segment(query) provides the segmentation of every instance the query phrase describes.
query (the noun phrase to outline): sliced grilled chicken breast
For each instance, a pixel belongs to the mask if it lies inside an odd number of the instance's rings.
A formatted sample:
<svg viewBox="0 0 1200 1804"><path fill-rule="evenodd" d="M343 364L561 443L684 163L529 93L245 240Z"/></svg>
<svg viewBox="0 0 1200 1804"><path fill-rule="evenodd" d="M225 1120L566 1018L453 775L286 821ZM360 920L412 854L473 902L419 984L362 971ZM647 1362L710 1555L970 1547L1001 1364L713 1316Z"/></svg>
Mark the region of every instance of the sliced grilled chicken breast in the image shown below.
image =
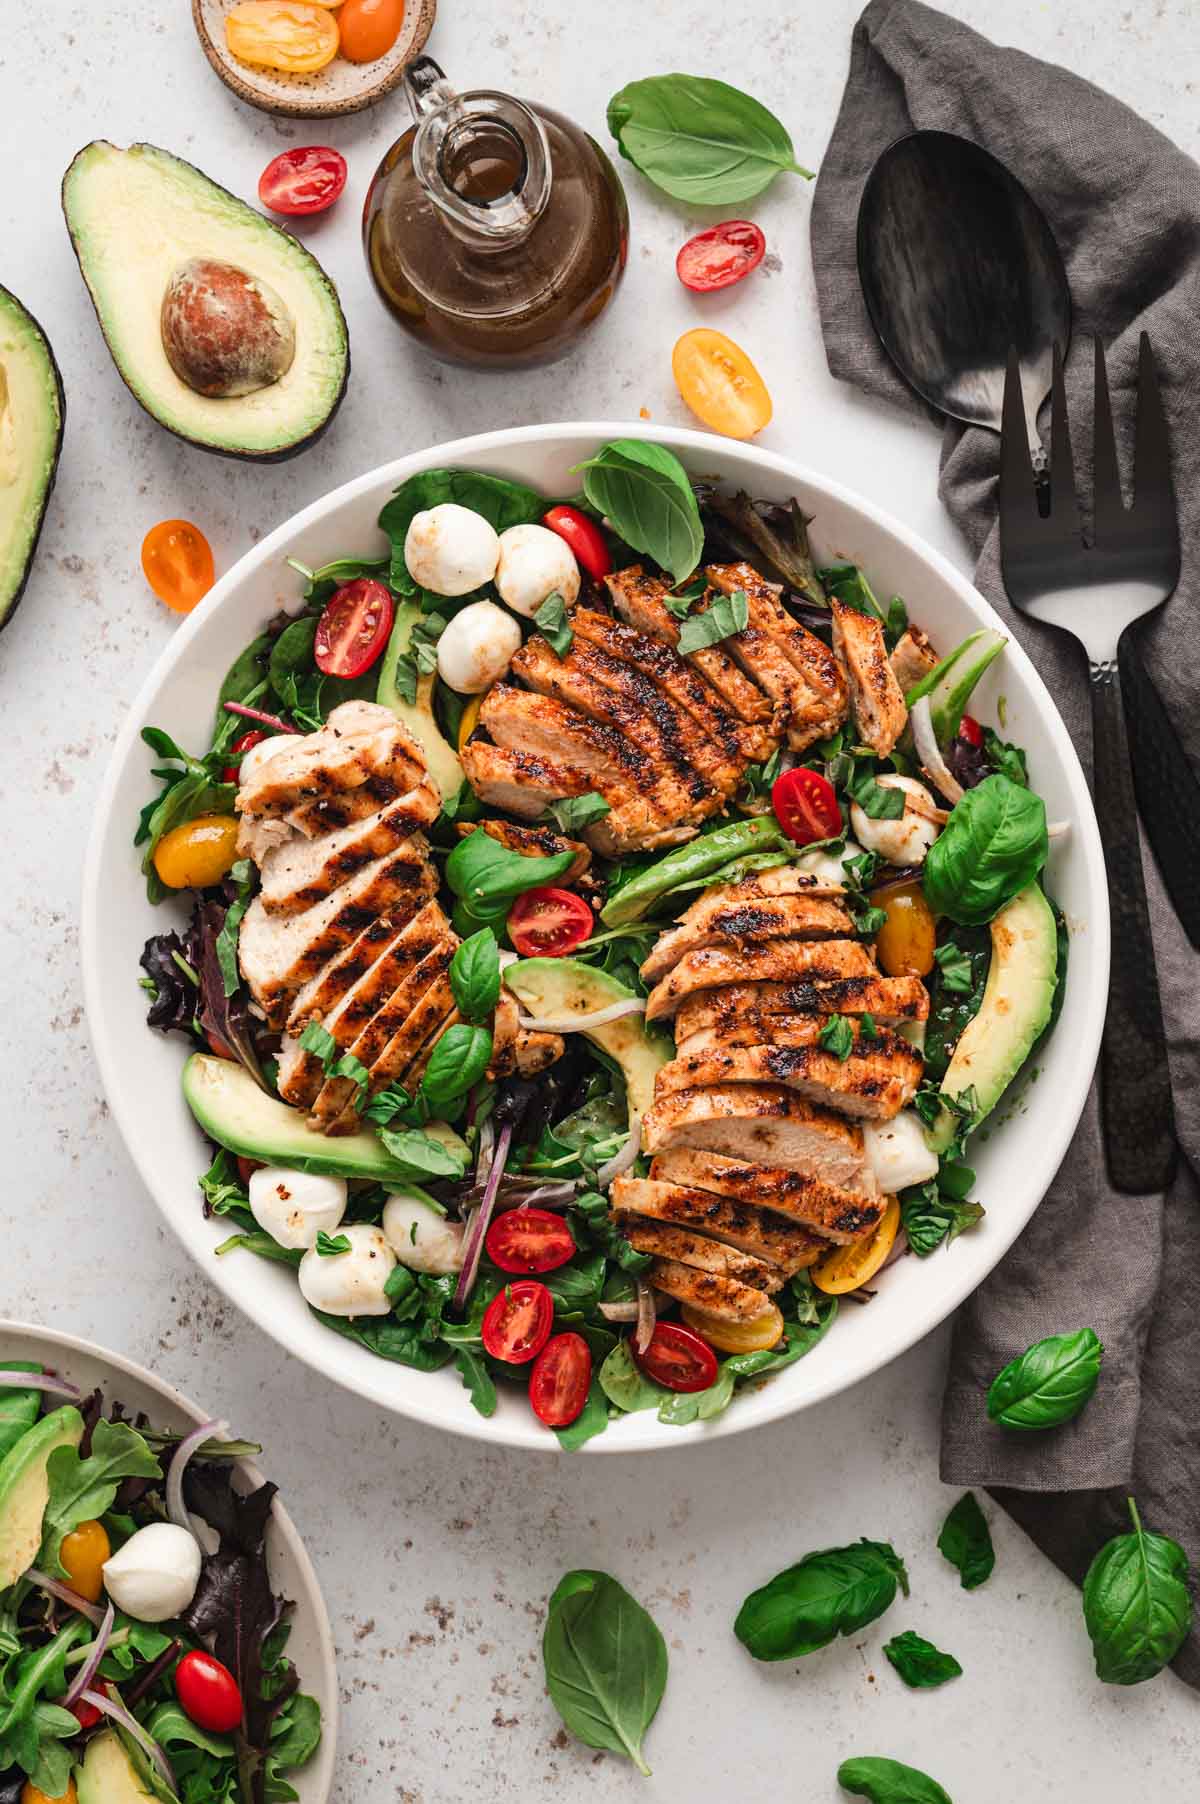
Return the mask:
<svg viewBox="0 0 1200 1804"><path fill-rule="evenodd" d="M826 943L815 937L806 939L780 938L734 947L704 947L685 953L651 992L646 1006L649 1021L673 1015L687 997L700 990L731 983L786 982L824 974L836 978L847 967L853 968L856 942L833 940ZM868 972L874 970L865 948L857 947Z"/></svg>
<svg viewBox="0 0 1200 1804"><path fill-rule="evenodd" d="M377 1029L373 1023L363 1044L364 1053L380 1047L374 1059L360 1060L368 1068L367 1093L371 1097L391 1083L409 1087L409 1075L433 1036L438 1035L453 1009L453 996L447 972L454 948L448 945L432 956L435 971L430 982L428 972L423 970L419 980L404 986L405 994L389 1000ZM315 1101L310 1121L332 1135L354 1130L359 1115L353 1104L355 1085L350 1079L329 1079Z"/></svg>
<svg viewBox="0 0 1200 1804"><path fill-rule="evenodd" d="M831 1004L828 1008L776 1014L746 1012L740 1019L731 1015L719 1025L700 1029L689 1035L682 1034L679 1025L683 1013L676 1017L676 1050L680 1059L704 1058L737 1048L764 1045L787 1046L811 1044L832 1013L842 1012ZM880 984L891 983L918 983L917 979L903 980L879 980ZM878 1028L882 1024L873 1011L867 1010Z"/></svg>
<svg viewBox="0 0 1200 1804"><path fill-rule="evenodd" d="M769 1263L721 1242L676 1226L655 1221L630 1218L623 1231L637 1251L674 1260L693 1269L733 1279L768 1293L778 1290L784 1281L782 1273Z"/></svg>
<svg viewBox="0 0 1200 1804"><path fill-rule="evenodd" d="M824 940L853 934L855 921L846 908L837 899L798 895L771 898L748 898L709 910L696 921L686 921L661 936L640 969L645 982L655 984L691 952L712 946L738 953L750 943L760 945L769 940L787 938Z"/></svg>
<svg viewBox="0 0 1200 1804"><path fill-rule="evenodd" d="M780 603L780 588L767 582L749 563L708 567L707 576L721 593L740 591L746 595L749 609L748 631L763 650L757 636L763 633L794 669L800 687L791 689L787 727L789 745L800 751L837 730L849 713L849 695L845 676L830 648L793 618ZM738 653L736 638L732 643L735 657Z"/></svg>
<svg viewBox="0 0 1200 1804"><path fill-rule="evenodd" d="M480 830L508 849L522 855L552 857L567 851L572 852L574 860L563 875L555 880L559 885L568 885L588 870L591 863L591 851L584 843L565 836L548 826L519 826L503 820L487 820L480 823L462 822L457 829L460 837L468 837L473 831Z"/></svg>
<svg viewBox="0 0 1200 1804"><path fill-rule="evenodd" d="M676 1058L662 1067L655 1078L655 1099L709 1085L745 1084L782 1084L809 1100L838 1110L854 1118L881 1121L891 1120L915 1095L923 1066L922 1058L908 1042L881 1030L873 1041L856 1038L848 1057L843 1061L817 1043L817 1036L826 1024L820 1017L812 1017L808 1042L738 1047Z"/></svg>
<svg viewBox="0 0 1200 1804"><path fill-rule="evenodd" d="M843 884L801 872L794 866L783 864L753 874L737 882L712 886L704 891L679 917L679 924L701 925L721 910L747 902L757 902L798 895L839 898L845 894Z"/></svg>
<svg viewBox="0 0 1200 1804"><path fill-rule="evenodd" d="M771 1021L774 1017L819 1013L871 1014L877 1023L899 1020L925 1020L928 1014L928 994L918 978L883 978L870 966L870 974L844 977L818 967L805 976L791 981L732 984L692 993L679 1007L674 1028L677 1045L701 1032L713 1032L720 1036ZM836 952L847 942L832 942L826 949ZM766 1042L773 1038L769 1028L758 1036Z"/></svg>
<svg viewBox="0 0 1200 1804"><path fill-rule="evenodd" d="M874 1189L873 1180L864 1180L865 1162L860 1126L812 1103L780 1084L730 1084L675 1092L656 1101L643 1117L643 1150L651 1156L681 1146L724 1155L753 1164L776 1166L811 1174L841 1187Z"/></svg>
<svg viewBox="0 0 1200 1804"><path fill-rule="evenodd" d="M369 703L347 703L333 710L324 727L317 732L297 737L295 743L260 765L247 784L240 786L235 804L240 815L274 815L369 785L378 796L376 807L418 784L425 775L425 761L414 739L389 710Z"/></svg>
<svg viewBox="0 0 1200 1804"><path fill-rule="evenodd" d="M899 640L890 655L889 662L901 690L905 694L934 669L939 661L937 654L927 636L918 626L910 625Z"/></svg>
<svg viewBox="0 0 1200 1804"><path fill-rule="evenodd" d="M374 919L358 936L327 962L317 975L304 984L296 994L288 1014L285 1030L289 1035L299 1036L308 1021L326 1016L341 998L389 948L398 933L404 930L415 917L405 904L393 914L385 912Z"/></svg>
<svg viewBox="0 0 1200 1804"><path fill-rule="evenodd" d="M420 830L436 820L441 805L438 793L425 783L361 821L312 841L295 835L288 843L268 852L260 862L262 899L268 914L284 916L300 913L325 898L366 864L391 852L405 850L414 862L428 857L428 843Z"/></svg>
<svg viewBox="0 0 1200 1804"><path fill-rule="evenodd" d="M508 992L502 989L492 1022L493 1052L486 1076L492 1080L518 1072L524 1077L533 1076L555 1063L562 1055L566 1045L561 1035L528 1029L519 1027L519 1011L515 998Z"/></svg>
<svg viewBox="0 0 1200 1804"><path fill-rule="evenodd" d="M653 1159L650 1182L669 1189L713 1195L749 1210L769 1211L772 1219L797 1223L828 1241L847 1244L875 1229L886 1203L878 1194L864 1155L859 1167L866 1190L807 1172L746 1162L729 1156L683 1147L662 1152ZM858 1147L861 1155L863 1142L859 1132Z"/></svg>
<svg viewBox="0 0 1200 1804"><path fill-rule="evenodd" d="M888 658L882 622L835 599L831 601L834 649L844 664L849 679L854 716L861 739L882 757L891 752L904 730L908 718L904 696Z"/></svg>
<svg viewBox="0 0 1200 1804"><path fill-rule="evenodd" d="M495 745L475 736L464 746L460 755L466 777L475 795L484 803L531 820L543 816L553 802L587 794L595 790L596 784L587 774L564 764L552 762L538 755Z"/></svg>
<svg viewBox="0 0 1200 1804"><path fill-rule="evenodd" d="M764 1292L729 1277L696 1269L671 1258L656 1258L648 1273L649 1281L658 1289L682 1303L686 1303L715 1317L736 1322L754 1321L765 1312L770 1301Z"/></svg>
<svg viewBox="0 0 1200 1804"><path fill-rule="evenodd" d="M609 1199L617 1224L625 1231L628 1221L638 1218L652 1219L712 1237L776 1266L785 1278L814 1262L829 1246L829 1242L772 1211L708 1190L659 1181L621 1176L613 1180Z"/></svg>

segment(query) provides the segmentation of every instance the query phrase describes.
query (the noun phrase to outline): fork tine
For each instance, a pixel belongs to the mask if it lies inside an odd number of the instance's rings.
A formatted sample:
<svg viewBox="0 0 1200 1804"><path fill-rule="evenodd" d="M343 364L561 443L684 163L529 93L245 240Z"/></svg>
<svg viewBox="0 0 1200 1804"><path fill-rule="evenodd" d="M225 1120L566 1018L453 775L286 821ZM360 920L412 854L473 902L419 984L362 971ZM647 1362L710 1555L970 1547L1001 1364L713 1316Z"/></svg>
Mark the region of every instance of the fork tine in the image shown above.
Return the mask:
<svg viewBox="0 0 1200 1804"><path fill-rule="evenodd" d="M1138 382L1138 409L1135 443L1135 506L1140 516L1147 511L1153 518L1153 523L1165 530L1169 521L1172 529L1177 531L1168 428L1149 335L1143 332L1140 339Z"/></svg>
<svg viewBox="0 0 1200 1804"><path fill-rule="evenodd" d="M1124 513L1124 503L1103 343L1098 335L1094 341L1095 366L1094 407L1094 540L1097 545L1103 544Z"/></svg>
<svg viewBox="0 0 1200 1804"><path fill-rule="evenodd" d="M1051 508L1055 526L1055 537L1061 540L1081 540L1081 528L1066 397L1061 346L1054 345L1053 366L1051 433Z"/></svg>
<svg viewBox="0 0 1200 1804"><path fill-rule="evenodd" d="M1006 527L1037 516L1035 482L1025 418L1018 353L1010 346L1003 399L999 491L1000 518L1002 538Z"/></svg>

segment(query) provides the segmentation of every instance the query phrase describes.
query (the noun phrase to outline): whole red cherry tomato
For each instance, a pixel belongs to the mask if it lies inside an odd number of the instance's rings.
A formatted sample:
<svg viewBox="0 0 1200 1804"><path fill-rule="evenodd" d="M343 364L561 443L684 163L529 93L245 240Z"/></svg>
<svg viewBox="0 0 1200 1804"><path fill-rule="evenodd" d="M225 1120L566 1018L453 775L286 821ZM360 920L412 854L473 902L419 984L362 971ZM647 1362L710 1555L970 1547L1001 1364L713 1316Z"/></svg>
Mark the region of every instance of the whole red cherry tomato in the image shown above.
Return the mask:
<svg viewBox="0 0 1200 1804"><path fill-rule="evenodd" d="M591 578L598 581L612 571L612 558L602 530L597 523L579 509L565 504L551 509L543 516L543 524L563 538L579 564Z"/></svg>
<svg viewBox="0 0 1200 1804"><path fill-rule="evenodd" d="M495 1358L510 1364L523 1364L535 1359L548 1340L553 1322L553 1297L545 1286L533 1280L520 1280L505 1286L492 1300L483 1316L481 1331L484 1349Z"/></svg>
<svg viewBox="0 0 1200 1804"><path fill-rule="evenodd" d="M278 213L291 216L308 215L325 210L337 200L345 188L348 173L345 159L337 150L324 146L306 146L283 152L269 163L260 177L258 186L259 198L264 206Z"/></svg>
<svg viewBox="0 0 1200 1804"><path fill-rule="evenodd" d="M684 244L677 255L676 266L678 277L686 287L696 292L707 292L725 288L738 282L758 267L764 256L766 245L763 233L755 223L742 220L731 220L716 225L698 234Z"/></svg>
<svg viewBox="0 0 1200 1804"><path fill-rule="evenodd" d="M552 1270L566 1263L577 1249L568 1224L557 1214L534 1207L522 1207L505 1212L493 1221L486 1235L486 1251L493 1264L508 1273L539 1273Z"/></svg>
<svg viewBox="0 0 1200 1804"><path fill-rule="evenodd" d="M371 668L382 655L390 637L394 616L394 604L390 591L382 584L371 579L361 578L340 587L329 600L319 620L314 641L314 658L318 668L326 674L346 679L356 678Z"/></svg>
<svg viewBox="0 0 1200 1804"><path fill-rule="evenodd" d="M656 1324L650 1341L644 1352L639 1353L631 1340L631 1348L635 1362L646 1375L672 1391L687 1393L707 1390L717 1378L717 1362L715 1354L707 1342L693 1330L678 1323L662 1321Z"/></svg>
<svg viewBox="0 0 1200 1804"><path fill-rule="evenodd" d="M556 1335L547 1342L534 1364L530 1377L530 1402L535 1413L543 1423L552 1428L566 1427L578 1417L586 1403L591 1380L592 1363L589 1347L580 1335L569 1332Z"/></svg>
<svg viewBox="0 0 1200 1804"><path fill-rule="evenodd" d="M513 945L523 957L558 957L566 955L591 936L593 925L592 910L581 897L565 889L547 886L528 890L515 901L507 917L507 930Z"/></svg>
<svg viewBox="0 0 1200 1804"><path fill-rule="evenodd" d="M840 835L843 823L835 791L826 778L816 771L801 767L785 772L776 779L772 787L772 807L783 830L795 843L801 846Z"/></svg>
<svg viewBox="0 0 1200 1804"><path fill-rule="evenodd" d="M225 767L222 773L222 781L226 783L237 783L239 779L241 757L254 746L266 740L268 734L261 730L252 730L243 734L233 742L229 749L234 761Z"/></svg>
<svg viewBox="0 0 1200 1804"><path fill-rule="evenodd" d="M180 1704L189 1718L201 1728L213 1733L228 1734L237 1728L242 1719L242 1697L237 1681L221 1662L204 1650L192 1650L180 1660L175 1673L175 1685Z"/></svg>
<svg viewBox="0 0 1200 1804"><path fill-rule="evenodd" d="M70 1708L78 1723L81 1730L85 1731L95 1726L101 1719L101 1712L93 1705L79 1699Z"/></svg>
<svg viewBox="0 0 1200 1804"><path fill-rule="evenodd" d="M959 725L959 736L975 747L982 747L984 742L983 730L979 722L973 717L965 713Z"/></svg>

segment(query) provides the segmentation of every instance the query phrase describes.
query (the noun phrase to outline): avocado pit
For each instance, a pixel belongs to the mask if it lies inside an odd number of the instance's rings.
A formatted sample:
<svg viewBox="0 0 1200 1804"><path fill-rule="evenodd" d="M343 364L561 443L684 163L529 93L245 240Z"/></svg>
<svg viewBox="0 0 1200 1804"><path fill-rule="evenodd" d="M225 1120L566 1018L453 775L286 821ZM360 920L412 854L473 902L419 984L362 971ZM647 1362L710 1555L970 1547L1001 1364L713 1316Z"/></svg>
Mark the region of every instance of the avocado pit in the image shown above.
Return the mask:
<svg viewBox="0 0 1200 1804"><path fill-rule="evenodd" d="M296 345L294 321L283 300L270 285L241 268L212 259L192 258L180 265L168 280L161 309L161 334L165 355L178 378L199 395L217 399L242 397L271 386L287 373L294 361Z"/></svg>

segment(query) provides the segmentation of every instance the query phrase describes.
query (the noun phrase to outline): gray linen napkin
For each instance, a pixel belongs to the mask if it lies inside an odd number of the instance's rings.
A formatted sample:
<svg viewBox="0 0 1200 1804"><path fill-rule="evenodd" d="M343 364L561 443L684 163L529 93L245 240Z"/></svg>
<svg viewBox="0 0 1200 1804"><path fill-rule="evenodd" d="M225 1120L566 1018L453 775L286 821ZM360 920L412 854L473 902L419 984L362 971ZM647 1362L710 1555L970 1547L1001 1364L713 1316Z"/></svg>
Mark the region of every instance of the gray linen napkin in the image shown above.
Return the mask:
<svg viewBox="0 0 1200 1804"><path fill-rule="evenodd" d="M1169 1194L1128 1197L1113 1193L1106 1180L1095 1092L1048 1195L1018 1243L957 1317L944 1402L941 1471L947 1483L986 1485L1052 1559L1077 1580L1102 1542L1123 1526L1125 1493L1135 1492L1147 1524L1176 1538L1200 1567L1200 1189L1200 966L1173 914L1148 848L1143 849L1183 1160ZM1138 333L1150 331L1164 383L1182 517L1183 577L1175 596L1143 632L1142 649L1191 756L1200 766L1200 427L1194 410L1200 375L1200 168L1126 107L1065 70L999 46L915 0L872 0L854 30L847 90L815 191L811 224L813 259L828 361L834 375L910 409L924 409L883 358L865 312L855 266L855 223L863 182L878 153L910 128L938 128L966 135L1000 157L1045 208L1067 264L1075 307L1076 337L1066 373L1078 470L1083 492L1090 492L1091 334L1103 337L1128 472ZM978 558L976 581L1039 666L1090 771L1090 716L1084 660L1072 642L1011 611L1000 582L996 522L997 438L981 429L945 426L939 492ZM1092 1325L1106 1347L1100 1389L1077 1422L1042 1434L1015 1435L989 1424L983 1405L987 1383L1007 1360L1041 1335ZM1175 1664L1182 1677L1200 1687L1200 1637L1194 1632ZM1004 1197L983 1200L1002 1213Z"/></svg>

